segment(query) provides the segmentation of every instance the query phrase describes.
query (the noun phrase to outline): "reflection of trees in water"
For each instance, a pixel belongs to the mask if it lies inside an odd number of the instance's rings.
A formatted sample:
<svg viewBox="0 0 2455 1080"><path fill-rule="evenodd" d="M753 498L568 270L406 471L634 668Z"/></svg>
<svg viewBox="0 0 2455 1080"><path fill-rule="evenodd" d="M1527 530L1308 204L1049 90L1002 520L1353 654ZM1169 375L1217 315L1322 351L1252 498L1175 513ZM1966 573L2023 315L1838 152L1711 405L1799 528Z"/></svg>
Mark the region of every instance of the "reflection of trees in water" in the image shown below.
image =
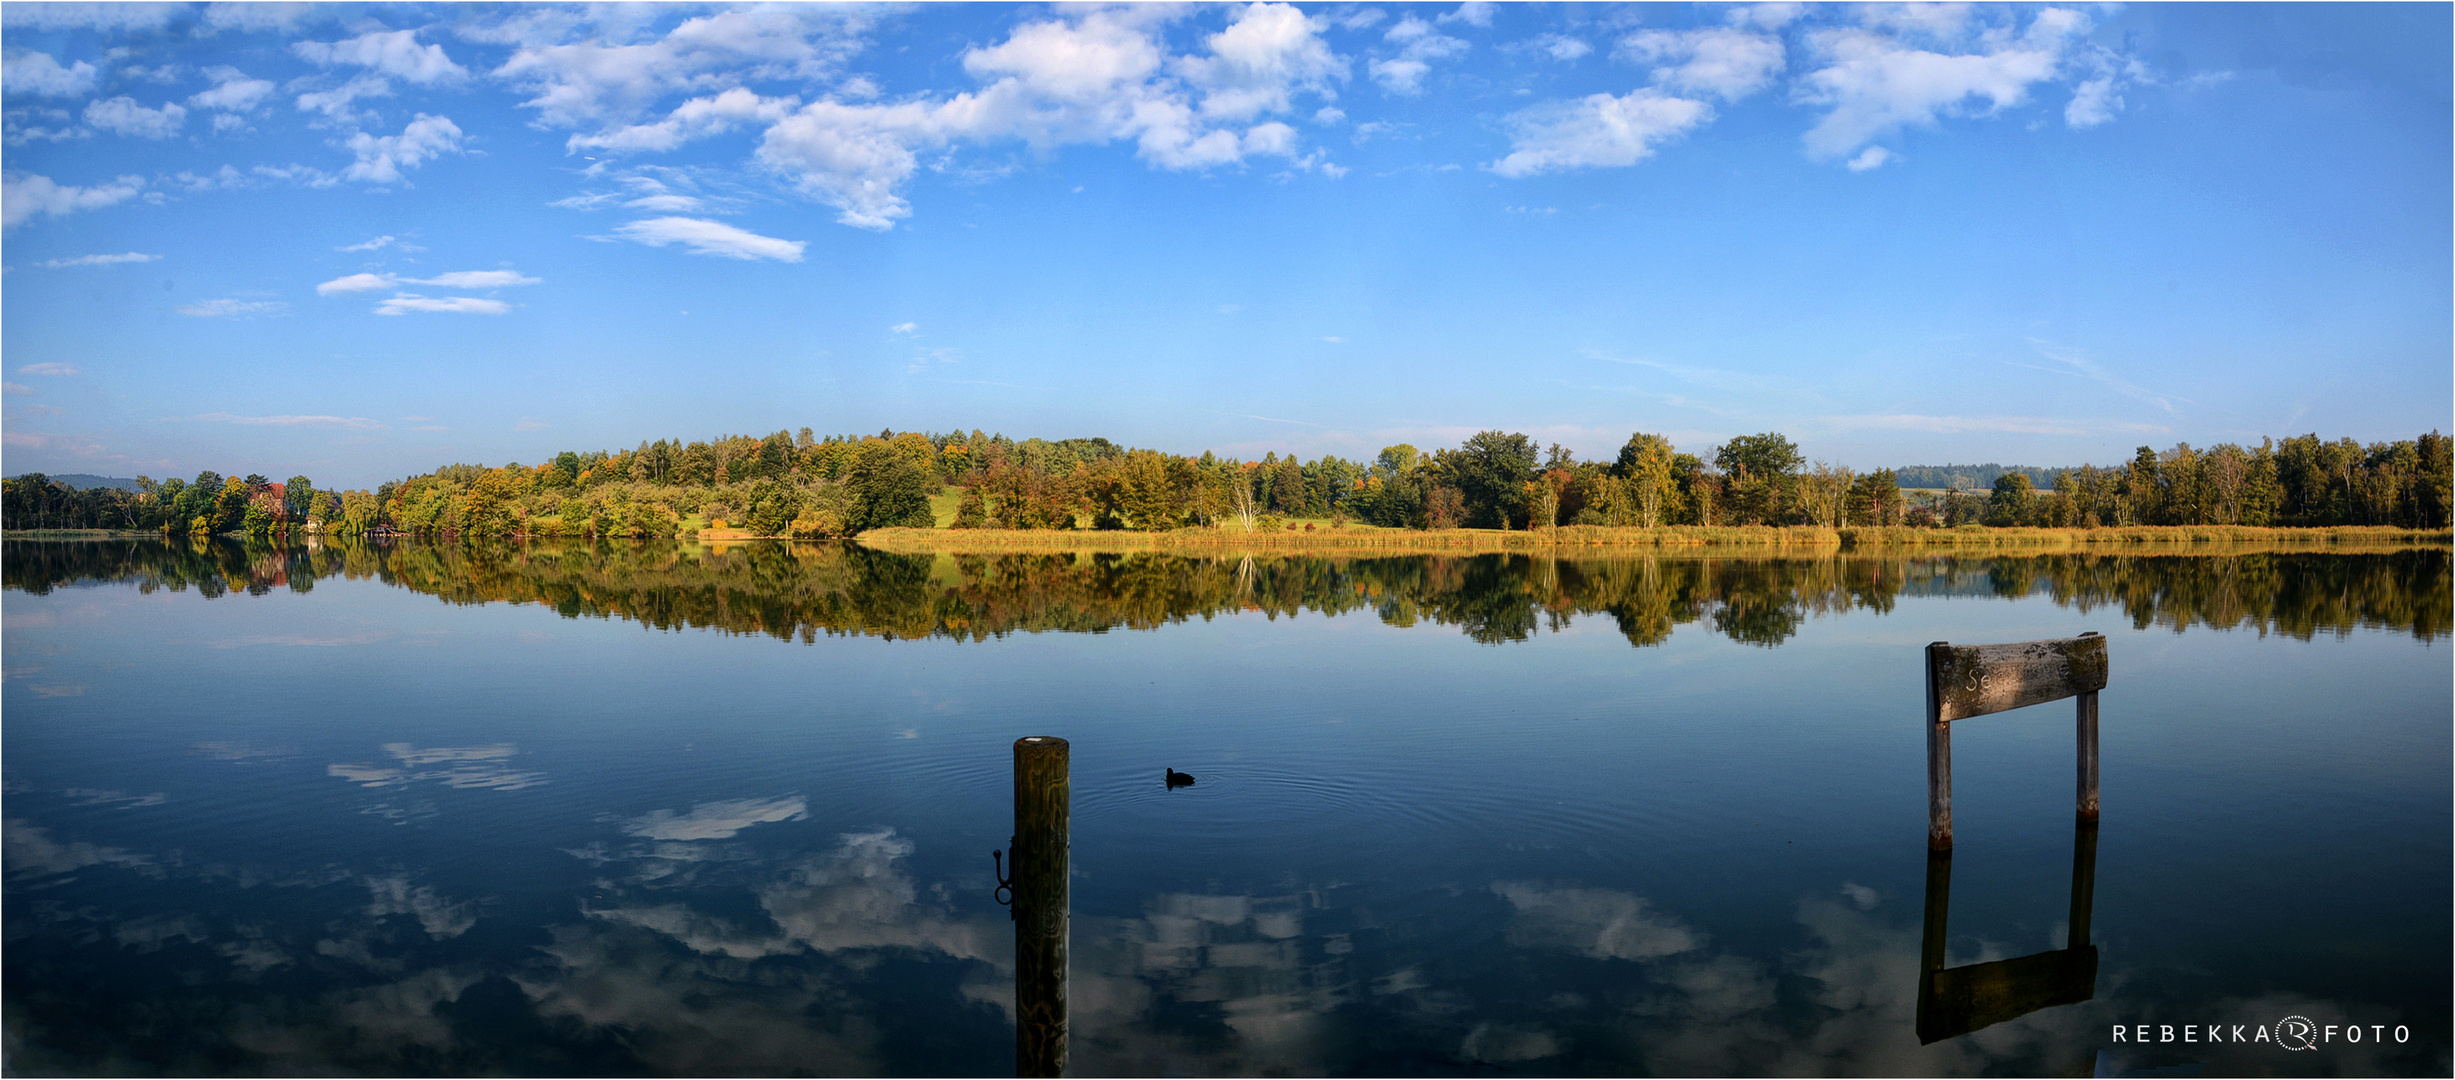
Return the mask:
<svg viewBox="0 0 2455 1080"><path fill-rule="evenodd" d="M1889 612L1902 595L2018 598L2041 594L2066 607L2120 610L2137 628L2201 626L2297 636L2385 627L2432 641L2450 633L2449 552L2436 548L2373 553L2101 554L1892 556L1827 554L1811 558L1688 558L1650 554L1574 559L1517 554L1332 558L1285 555L1188 556L1150 552L908 556L847 545L755 543L710 550L661 541L270 546L203 539L6 542L5 587L36 594L75 583L131 581L142 590L194 588L206 596L311 589L320 577L371 578L457 603L522 602L548 605L568 617L627 618L653 628L700 628L812 641L818 634L980 640L1016 632L1136 630L1248 610L1274 618L1370 610L1393 627L1427 622L1457 627L1481 643L1519 642L1585 615L1608 615L1634 646L1661 644L1676 625L1701 623L1739 642L1773 647L1796 635L1809 618L1855 610Z"/></svg>

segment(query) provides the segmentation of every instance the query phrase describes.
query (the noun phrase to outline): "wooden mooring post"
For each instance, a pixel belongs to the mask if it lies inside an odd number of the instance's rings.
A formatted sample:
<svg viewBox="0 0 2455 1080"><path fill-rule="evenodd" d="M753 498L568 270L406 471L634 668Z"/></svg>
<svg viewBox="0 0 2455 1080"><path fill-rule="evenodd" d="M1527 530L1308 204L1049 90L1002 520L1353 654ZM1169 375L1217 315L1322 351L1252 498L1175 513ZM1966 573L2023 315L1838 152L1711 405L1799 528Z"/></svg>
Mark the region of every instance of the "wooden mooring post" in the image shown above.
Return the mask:
<svg viewBox="0 0 2455 1080"><path fill-rule="evenodd" d="M1997 645L1957 646L1937 641L1926 648L1927 686L1926 710L1928 765L1930 852L1949 852L1953 845L1950 724L1954 721L2077 696L2077 821L2091 826L2098 820L2098 693L2106 684L2108 670L2104 637L2090 631L2078 637Z"/></svg>
<svg viewBox="0 0 2455 1080"><path fill-rule="evenodd" d="M1012 911L1016 929L1016 1074L1020 1077L1059 1077L1066 1071L1068 1038L1067 991L1069 927L1070 762L1068 741L1057 737L1031 736L1014 742L1014 836L1011 847Z"/></svg>

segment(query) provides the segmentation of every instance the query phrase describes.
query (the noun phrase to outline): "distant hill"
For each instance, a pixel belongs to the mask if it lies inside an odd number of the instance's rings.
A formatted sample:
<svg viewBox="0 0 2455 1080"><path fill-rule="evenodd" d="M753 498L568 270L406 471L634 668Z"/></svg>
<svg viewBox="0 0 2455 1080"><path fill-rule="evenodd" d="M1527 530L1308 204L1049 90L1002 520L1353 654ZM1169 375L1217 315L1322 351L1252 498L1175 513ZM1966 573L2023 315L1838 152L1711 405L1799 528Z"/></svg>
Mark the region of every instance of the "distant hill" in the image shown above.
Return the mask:
<svg viewBox="0 0 2455 1080"><path fill-rule="evenodd" d="M139 486L135 479L97 476L89 474L47 474L50 480L79 490L99 488L133 491L139 490Z"/></svg>
<svg viewBox="0 0 2455 1080"><path fill-rule="evenodd" d="M2027 473L2035 489L2051 489L2054 473L2061 470L2041 467L1987 463L1979 465L1908 466L1897 468L1897 483L1903 489L1947 489L1955 487L1978 491L1989 491L1997 479L2007 473L2018 472Z"/></svg>

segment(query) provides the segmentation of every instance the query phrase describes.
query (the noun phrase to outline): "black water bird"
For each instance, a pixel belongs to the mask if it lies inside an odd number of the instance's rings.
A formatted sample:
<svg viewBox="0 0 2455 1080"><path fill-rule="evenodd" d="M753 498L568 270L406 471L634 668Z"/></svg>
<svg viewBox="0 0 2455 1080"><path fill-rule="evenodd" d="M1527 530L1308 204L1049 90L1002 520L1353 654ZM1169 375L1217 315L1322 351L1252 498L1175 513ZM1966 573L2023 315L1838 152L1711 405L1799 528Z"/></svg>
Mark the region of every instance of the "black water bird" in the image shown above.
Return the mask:
<svg viewBox="0 0 2455 1080"><path fill-rule="evenodd" d="M1165 772L1165 783L1168 789L1173 789L1184 786L1192 786L1195 782L1195 776L1178 772L1172 768L1167 768Z"/></svg>

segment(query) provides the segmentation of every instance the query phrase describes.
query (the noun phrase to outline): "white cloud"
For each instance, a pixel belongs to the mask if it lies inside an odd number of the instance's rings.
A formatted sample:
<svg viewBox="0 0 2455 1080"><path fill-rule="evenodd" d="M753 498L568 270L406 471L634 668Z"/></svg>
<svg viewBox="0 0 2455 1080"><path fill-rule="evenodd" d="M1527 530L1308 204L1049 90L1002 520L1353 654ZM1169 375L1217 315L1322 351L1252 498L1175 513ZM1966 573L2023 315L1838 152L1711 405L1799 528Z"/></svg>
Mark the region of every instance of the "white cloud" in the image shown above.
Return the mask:
<svg viewBox="0 0 2455 1080"><path fill-rule="evenodd" d="M1557 61L1567 62L1576 60L1592 52L1592 46L1582 39L1557 33L1546 33L1531 40L1529 44Z"/></svg>
<svg viewBox="0 0 2455 1080"><path fill-rule="evenodd" d="M389 276L370 273L357 273L321 283L316 286L316 292L320 295L327 295L387 289L394 287L394 279Z"/></svg>
<svg viewBox="0 0 2455 1080"><path fill-rule="evenodd" d="M365 883L373 899L364 912L375 919L396 914L414 916L431 939L442 940L458 936L473 927L478 918L475 902L453 903L442 897L430 886L411 887L405 874L384 878L367 877Z"/></svg>
<svg viewBox="0 0 2455 1080"><path fill-rule="evenodd" d="M554 128L600 128L629 123L657 101L674 92L701 92L753 80L824 81L864 46L858 34L874 15L858 8L828 5L780 5L723 11L687 19L662 36L634 42L636 28L619 25L619 14L580 18L549 10L522 12L494 24L465 27L465 36L511 40L520 47L493 73L533 95L521 105L538 110L540 123ZM652 19L655 13L642 9L637 16Z"/></svg>
<svg viewBox="0 0 2455 1080"><path fill-rule="evenodd" d="M1860 154L1846 162L1846 167L1855 172L1863 172L1877 168L1894 160L1897 155L1882 146L1869 146Z"/></svg>
<svg viewBox="0 0 2455 1080"><path fill-rule="evenodd" d="M396 243L398 238L386 234L358 244L341 247L334 249L343 252L369 252L379 250Z"/></svg>
<svg viewBox="0 0 2455 1080"><path fill-rule="evenodd" d="M1730 25L1743 26L1752 24L1761 28L1777 30L1804 16L1806 12L1806 4L1785 0L1736 6L1726 11L1726 20Z"/></svg>
<svg viewBox="0 0 2455 1080"><path fill-rule="evenodd" d="M399 293L379 304L374 310L379 315L397 316L411 312L428 312L500 315L508 313L510 306L502 301L467 297L429 297L408 293Z"/></svg>
<svg viewBox="0 0 2455 1080"><path fill-rule="evenodd" d="M1423 80L1430 70L1430 61L1450 58L1466 53L1472 47L1463 40L1439 34L1432 25L1410 14L1384 34L1385 41L1401 44L1400 52L1393 58L1372 60L1368 65L1370 76L1388 92L1408 96L1421 94Z"/></svg>
<svg viewBox="0 0 2455 1080"><path fill-rule="evenodd" d="M265 32L288 33L307 22L342 19L347 14L347 9L332 4L294 0L224 0L206 5L205 25L216 30L229 29L244 32Z"/></svg>
<svg viewBox="0 0 2455 1080"><path fill-rule="evenodd" d="M69 2L12 5L6 14L10 30L65 30L86 29L102 31L158 30L189 10L188 5L167 3Z"/></svg>
<svg viewBox="0 0 2455 1080"><path fill-rule="evenodd" d="M694 254L713 255L746 260L766 259L785 262L800 262L805 243L762 236L716 221L683 217L663 217L627 223L615 230L616 237L656 247L679 243L685 246Z"/></svg>
<svg viewBox="0 0 2455 1080"><path fill-rule="evenodd" d="M703 208L703 200L692 196L676 194L657 194L624 201L622 206L650 212L673 213L695 211Z"/></svg>
<svg viewBox="0 0 2455 1080"><path fill-rule="evenodd" d="M510 759L518 753L514 744L420 748L408 743L388 743L381 747L400 763L395 767L337 762L327 767L327 775L372 788L393 787L434 780L456 789L485 789L515 791L549 782L543 773L517 771L510 767ZM299 417L267 419L321 426L343 426L385 431L387 426L367 418ZM438 770L420 768L431 765L447 766ZM261 422L237 419L233 422Z"/></svg>
<svg viewBox="0 0 2455 1080"><path fill-rule="evenodd" d="M279 301L245 301L225 298L209 300L181 306L174 309L179 314L196 317L240 318L244 317L281 315L287 312L287 304Z"/></svg>
<svg viewBox="0 0 2455 1080"><path fill-rule="evenodd" d="M198 415L197 420L253 426L312 427L328 427L363 430L387 430L386 425L368 418L315 415L241 416L222 412Z"/></svg>
<svg viewBox="0 0 2455 1080"><path fill-rule="evenodd" d="M908 321L889 328L892 333L908 334L917 332L917 323Z"/></svg>
<svg viewBox="0 0 2455 1080"><path fill-rule="evenodd" d="M340 182L340 177L309 166L294 164L280 167L259 165L250 169L251 175L269 180L303 184L307 186L320 188L335 186ZM223 170L226 174L229 170L226 165Z"/></svg>
<svg viewBox="0 0 2455 1080"><path fill-rule="evenodd" d="M2116 376L2079 351L2031 338L2031 343L2043 356L2067 366L2063 368L2048 368L2015 363L2014 365L2074 376L2102 383L2125 395L2152 405L2165 412L2180 415L2173 401L2197 404L2190 399L2154 391Z"/></svg>
<svg viewBox="0 0 2455 1080"><path fill-rule="evenodd" d="M387 274L357 273L318 284L315 288L319 296L390 289L403 284L424 285L456 289L487 289L538 284L542 279L522 275L510 270L450 272L427 278L411 278Z"/></svg>
<svg viewBox="0 0 2455 1080"><path fill-rule="evenodd" d="M40 267L53 269L77 267L100 266L157 261L163 256L134 252L118 254L96 254L67 259L55 259L33 264Z"/></svg>
<svg viewBox="0 0 2455 1080"><path fill-rule="evenodd" d="M120 69L119 74L124 79L139 79L160 84L174 84L183 80L187 69L183 64L166 63L156 67L131 66Z"/></svg>
<svg viewBox="0 0 2455 1080"><path fill-rule="evenodd" d="M81 114L85 123L97 129L121 135L154 139L170 138L179 134L184 124L186 109L175 103L166 103L156 109L147 109L125 95L89 103Z"/></svg>
<svg viewBox="0 0 2455 1080"><path fill-rule="evenodd" d="M763 800L735 800L701 803L684 815L662 808L628 822L623 830L628 834L654 840L679 841L725 839L756 824L800 820L806 817L806 803L800 796Z"/></svg>
<svg viewBox="0 0 2455 1080"><path fill-rule="evenodd" d="M1811 32L1807 39L1822 66L1801 77L1794 95L1798 101L1831 109L1803 138L1808 156L1822 161L1843 157L1874 140L1908 126L1933 124L1942 115L1989 114L2024 103L2031 87L2056 76L2066 47L2088 27L2084 16L2064 9L2048 8L2035 15L2024 33L1981 35L1981 51L1946 53L1905 45L1900 39L1860 28L1837 28ZM1964 32L1958 23L1935 16L1910 16L1925 35L1947 40Z"/></svg>
<svg viewBox="0 0 2455 1080"><path fill-rule="evenodd" d="M222 66L206 69L206 75L216 84L211 88L192 95L187 99L190 106L226 112L245 112L253 109L275 91L274 84L267 80L250 78L236 68Z"/></svg>
<svg viewBox="0 0 2455 1080"><path fill-rule="evenodd" d="M339 87L328 90L302 93L294 101L300 111L321 114L327 122L337 124L356 124L362 117L351 105L357 98L387 96L391 94L390 84L380 76L364 75L353 79Z"/></svg>
<svg viewBox="0 0 2455 1080"><path fill-rule="evenodd" d="M1490 887L1516 910L1504 935L1510 943L1521 947L1562 949L1598 959L1650 960L1696 950L1706 945L1707 937L1675 917L1652 909L1645 898L1616 890L1577 888L1546 889L1527 882L1497 882Z"/></svg>
<svg viewBox="0 0 2455 1080"><path fill-rule="evenodd" d="M448 118L420 113L396 136L374 136L361 132L353 134L344 144L357 155L357 161L343 173L345 178L380 183L395 183L401 181L401 170L417 167L441 154L461 152L462 131Z"/></svg>
<svg viewBox="0 0 2455 1080"><path fill-rule="evenodd" d="M1890 31L1903 37L1946 46L1956 43L1965 37L1971 25L1973 4L1954 2L1922 3L1894 2L1870 3L1855 9L1854 13L1862 24Z"/></svg>
<svg viewBox="0 0 2455 1080"><path fill-rule="evenodd" d="M408 283L459 289L485 289L538 284L542 279L522 275L512 270L450 272L425 279L403 278Z"/></svg>
<svg viewBox="0 0 2455 1080"><path fill-rule="evenodd" d="M468 71L449 59L440 45L419 45L415 29L387 32L369 32L353 38L331 43L304 41L293 43L292 51L302 59L324 66L350 65L362 67L415 83L430 84L463 78Z"/></svg>
<svg viewBox="0 0 2455 1080"><path fill-rule="evenodd" d="M1245 7L1229 26L1205 40L1211 55L1179 57L1173 64L1178 74L1202 93L1198 111L1206 117L1237 122L1291 109L1291 94L1299 90L1334 97L1333 83L1347 78L1347 62L1336 56L1319 36L1320 25L1291 5L1256 2Z"/></svg>
<svg viewBox="0 0 2455 1080"><path fill-rule="evenodd" d="M2073 98L2066 107L2065 118L2068 126L2083 129L2111 121L2123 106L2123 99L2115 90L2114 79L2110 76L2101 76L2084 81L2077 87Z"/></svg>
<svg viewBox="0 0 2455 1080"><path fill-rule="evenodd" d="M1155 25L1177 15L1167 10L1096 9L1023 23L998 43L965 51L962 65L982 86L944 98L880 102L867 80L847 80L819 100L764 96L731 83L751 71L790 71L805 82L823 80L857 44L845 9L731 12L685 23L671 34L634 43L566 43L569 27L503 28L533 38L497 73L533 88L542 124L583 129L567 141L569 149L628 153L659 152L740 127L763 127L754 160L812 198L836 208L840 223L882 231L912 211L898 190L921 166L923 153L962 144L1015 140L1043 150L1062 145L1132 140L1144 161L1165 169L1201 169L1238 164L1255 155L1299 157L1294 130L1265 118L1292 110L1298 95L1333 96L1348 67L1319 37L1321 25L1290 5L1262 2L1235 7L1224 29L1205 36L1197 52L1170 57ZM634 200L637 208L671 212L700 207L680 193L649 192ZM658 119L632 121L660 97L686 88L695 95ZM559 203L583 209L615 200L602 195ZM720 77L711 66L720 57L735 58Z"/></svg>
<svg viewBox="0 0 2455 1080"><path fill-rule="evenodd" d="M11 395L31 395L36 392L28 385L10 381L0 382L0 393Z"/></svg>
<svg viewBox="0 0 2455 1080"><path fill-rule="evenodd" d="M9 146L20 146L39 141L62 141L91 138L94 133L92 129L75 125L73 114L63 109L34 106L8 110L0 121L5 133L0 133L0 141ZM60 126L48 126L34 121L46 121Z"/></svg>
<svg viewBox="0 0 2455 1080"><path fill-rule="evenodd" d="M81 374L82 370L71 364L56 362L44 362L21 366L18 370L20 374L59 377L73 377Z"/></svg>
<svg viewBox="0 0 2455 1080"><path fill-rule="evenodd" d="M574 134L565 143L570 150L594 149L613 153L668 152L691 140L722 134L746 123L771 124L790 114L800 104L797 97L765 98L747 89L734 87L714 96L690 99L658 122L624 127L593 134Z"/></svg>
<svg viewBox="0 0 2455 1080"><path fill-rule="evenodd" d="M136 196L146 183L142 176L124 175L108 184L82 188L58 184L42 175L11 173L0 179L0 227L12 228L42 214L59 215L109 206Z"/></svg>
<svg viewBox="0 0 2455 1080"><path fill-rule="evenodd" d="M928 144L946 137L932 109L914 102L888 106L856 106L821 100L767 129L755 157L764 167L788 176L800 190L839 209L839 223L881 231L910 213L909 205L894 190L917 168L917 157L908 143ZM975 103L967 93L945 108Z"/></svg>
<svg viewBox="0 0 2455 1080"><path fill-rule="evenodd" d="M1685 31L1645 30L1623 37L1614 53L1617 57L1637 63L1657 65L1650 72L1657 85L1684 92L1715 95L1732 102L1765 88L1783 68L1785 55L1781 42L1773 36L1726 28L1705 28Z"/></svg>
<svg viewBox="0 0 2455 1080"><path fill-rule="evenodd" d="M0 83L8 96L29 95L51 97L82 97L94 91L99 81L99 71L91 64L81 60L64 67L47 53L10 48L0 53ZM10 14L13 22L20 12L13 8Z"/></svg>
<svg viewBox="0 0 2455 1080"><path fill-rule="evenodd" d="M1710 120L1713 111L1705 103L1642 89L1620 96L1599 93L1576 101L1547 103L1508 117L1512 152L1490 167L1503 176L1522 177L1564 169L1629 166L1650 155L1656 145Z"/></svg>
<svg viewBox="0 0 2455 1080"><path fill-rule="evenodd" d="M1495 5L1488 0L1465 0L1452 12L1443 14L1437 17L1437 21L1442 23L1462 22L1479 27L1488 28L1492 23Z"/></svg>
<svg viewBox="0 0 2455 1080"><path fill-rule="evenodd" d="M2091 71L2091 75L2078 84L2064 114L2067 126L2081 130L2110 122L2123 109L2125 104L2120 92L2128 82L2156 82L2153 74L2141 63L2121 57L2104 48L2096 48L2088 54L2080 65Z"/></svg>

